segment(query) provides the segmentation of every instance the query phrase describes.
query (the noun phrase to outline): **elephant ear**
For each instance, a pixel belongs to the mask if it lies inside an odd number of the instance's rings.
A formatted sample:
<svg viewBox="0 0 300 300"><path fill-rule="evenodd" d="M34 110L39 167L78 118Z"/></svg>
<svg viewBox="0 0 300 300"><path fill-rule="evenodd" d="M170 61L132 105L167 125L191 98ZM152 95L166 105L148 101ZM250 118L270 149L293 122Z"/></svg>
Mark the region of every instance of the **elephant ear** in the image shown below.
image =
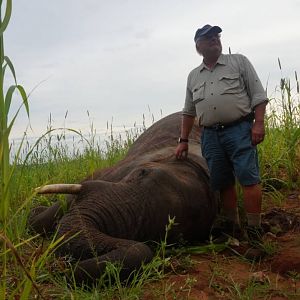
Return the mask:
<svg viewBox="0 0 300 300"><path fill-rule="evenodd" d="M53 184L49 185L46 185L35 189L36 193L41 194L77 194L81 191L82 187L82 185L80 184Z"/></svg>

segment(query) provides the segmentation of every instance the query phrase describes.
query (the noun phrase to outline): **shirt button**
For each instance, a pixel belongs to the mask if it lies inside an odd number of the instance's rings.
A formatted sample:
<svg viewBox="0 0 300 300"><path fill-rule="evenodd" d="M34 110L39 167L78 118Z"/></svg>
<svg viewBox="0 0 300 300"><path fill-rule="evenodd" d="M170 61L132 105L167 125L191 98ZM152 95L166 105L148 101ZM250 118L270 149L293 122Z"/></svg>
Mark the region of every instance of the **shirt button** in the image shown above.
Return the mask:
<svg viewBox="0 0 300 300"><path fill-rule="evenodd" d="M213 82L210 83L213 84Z"/></svg>
<svg viewBox="0 0 300 300"><path fill-rule="evenodd" d="M210 94L213 95L213 93Z"/></svg>

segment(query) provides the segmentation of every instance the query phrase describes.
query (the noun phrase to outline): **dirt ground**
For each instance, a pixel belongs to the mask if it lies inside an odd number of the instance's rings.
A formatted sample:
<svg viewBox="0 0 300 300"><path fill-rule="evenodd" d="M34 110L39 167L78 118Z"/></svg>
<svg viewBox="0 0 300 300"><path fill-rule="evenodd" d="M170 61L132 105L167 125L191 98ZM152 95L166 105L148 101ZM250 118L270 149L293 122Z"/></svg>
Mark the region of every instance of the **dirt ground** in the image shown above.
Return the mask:
<svg viewBox="0 0 300 300"><path fill-rule="evenodd" d="M245 258L248 248L244 245L233 245L220 253L199 254L182 257L178 259L174 258L171 262L170 273L165 280L150 285L145 292L142 299L146 300L153 299L195 299L199 300L214 299L270 299L274 300L285 299L300 299L300 191L296 191L287 195L283 204L275 207L272 203L264 209L263 224L271 231L263 236L263 240L267 255L257 260Z"/></svg>

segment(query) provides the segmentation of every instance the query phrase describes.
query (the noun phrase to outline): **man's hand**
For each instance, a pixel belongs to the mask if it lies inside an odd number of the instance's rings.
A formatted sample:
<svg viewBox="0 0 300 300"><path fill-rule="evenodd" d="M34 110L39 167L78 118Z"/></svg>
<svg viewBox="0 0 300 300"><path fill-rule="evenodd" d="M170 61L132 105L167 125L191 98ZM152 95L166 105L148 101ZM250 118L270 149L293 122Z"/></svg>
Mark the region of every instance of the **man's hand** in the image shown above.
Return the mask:
<svg viewBox="0 0 300 300"><path fill-rule="evenodd" d="M264 121L255 121L252 128L252 144L255 145L256 145L260 143L264 140L265 134Z"/></svg>
<svg viewBox="0 0 300 300"><path fill-rule="evenodd" d="M181 136L180 134L181 139L186 139L187 142L188 140L188 138L194 124L195 117L194 117L187 115L182 115L181 132ZM184 142L182 142L177 145L177 147L175 153L177 159L186 159L188 154L188 143Z"/></svg>
<svg viewBox="0 0 300 300"><path fill-rule="evenodd" d="M268 102L266 101L262 103L261 103L256 106L255 107L255 120L252 129L252 144L255 145L256 145L262 142L263 141L265 136L264 119L265 114L266 106Z"/></svg>
<svg viewBox="0 0 300 300"><path fill-rule="evenodd" d="M188 143L179 143L177 146L175 154L177 159L186 159L188 155Z"/></svg>

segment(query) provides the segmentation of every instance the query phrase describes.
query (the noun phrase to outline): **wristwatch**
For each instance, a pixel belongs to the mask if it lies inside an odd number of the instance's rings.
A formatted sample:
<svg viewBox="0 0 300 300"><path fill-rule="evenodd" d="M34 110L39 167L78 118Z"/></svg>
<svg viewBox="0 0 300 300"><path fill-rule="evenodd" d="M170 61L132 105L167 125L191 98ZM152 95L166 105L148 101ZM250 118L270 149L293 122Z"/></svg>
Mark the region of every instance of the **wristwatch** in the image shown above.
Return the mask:
<svg viewBox="0 0 300 300"><path fill-rule="evenodd" d="M178 143L188 143L188 139L183 138L179 137L178 139Z"/></svg>

